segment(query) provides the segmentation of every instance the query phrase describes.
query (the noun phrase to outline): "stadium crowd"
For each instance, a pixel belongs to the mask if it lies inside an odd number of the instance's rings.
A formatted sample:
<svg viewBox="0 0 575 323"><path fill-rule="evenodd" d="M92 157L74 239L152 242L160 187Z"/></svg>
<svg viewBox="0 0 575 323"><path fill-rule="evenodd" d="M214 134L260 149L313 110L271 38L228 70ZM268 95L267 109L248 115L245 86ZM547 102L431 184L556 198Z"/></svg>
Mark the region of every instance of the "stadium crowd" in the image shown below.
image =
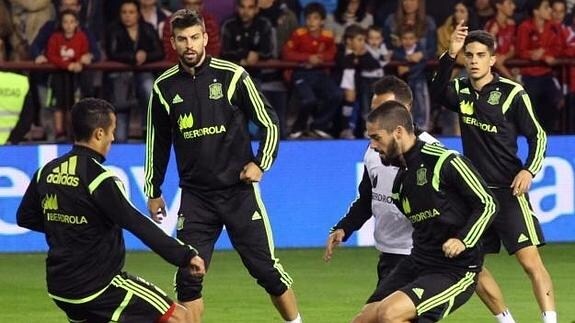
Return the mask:
<svg viewBox="0 0 575 323"><path fill-rule="evenodd" d="M415 94L413 109L414 120L421 129L440 135L459 135L458 118L455 114L430 101L428 85L433 76L438 57L448 48L449 38L457 23L463 20L470 30L485 29L497 38L497 60L495 67L499 74L523 84L531 98L537 115L548 134L562 134L575 132L575 68L569 63L575 55L574 0L442 0L440 5L435 5L438 0L326 0L314 2L303 0L108 0L104 1L84 0L0 0L0 71L7 70L10 61L28 61L53 67L45 70L31 69L19 71L28 77L29 84L7 82L1 86L0 101L10 102L0 116L0 130L8 133L1 138L8 138L12 129L19 129L4 142L15 144L27 141L69 141L69 108L82 97L101 97L113 103L118 113L117 142L144 139L147 106L154 79L165 67L178 61L171 44L170 16L176 9L187 8L202 12L209 38L206 53L242 65L254 77L279 116L282 139L346 139L365 138L365 120L372 95L372 83L385 74L394 74L405 80ZM88 67L95 62L118 62L126 64L123 70L110 72ZM157 62L162 66L148 70L129 68ZM461 76L466 71L455 68L452 77ZM23 98L13 101L11 95L17 92ZM260 135L253 129L252 135L256 138ZM22 86L16 91L9 86Z"/></svg>

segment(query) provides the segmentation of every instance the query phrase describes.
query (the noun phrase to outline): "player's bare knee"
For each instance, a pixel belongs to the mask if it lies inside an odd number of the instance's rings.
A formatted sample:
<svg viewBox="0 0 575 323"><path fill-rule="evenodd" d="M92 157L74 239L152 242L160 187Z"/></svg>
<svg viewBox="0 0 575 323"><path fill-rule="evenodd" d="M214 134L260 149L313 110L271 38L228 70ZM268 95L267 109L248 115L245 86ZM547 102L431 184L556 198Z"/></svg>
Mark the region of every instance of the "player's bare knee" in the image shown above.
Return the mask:
<svg viewBox="0 0 575 323"><path fill-rule="evenodd" d="M397 317L398 309L393 306L393 304L387 302L383 302L381 303L380 303L377 309L377 317L378 321L376 322L385 323L390 323L395 322L397 321Z"/></svg>
<svg viewBox="0 0 575 323"><path fill-rule="evenodd" d="M174 310L171 315L166 322L167 323L193 323L188 320L187 315L187 310L184 306L177 304Z"/></svg>

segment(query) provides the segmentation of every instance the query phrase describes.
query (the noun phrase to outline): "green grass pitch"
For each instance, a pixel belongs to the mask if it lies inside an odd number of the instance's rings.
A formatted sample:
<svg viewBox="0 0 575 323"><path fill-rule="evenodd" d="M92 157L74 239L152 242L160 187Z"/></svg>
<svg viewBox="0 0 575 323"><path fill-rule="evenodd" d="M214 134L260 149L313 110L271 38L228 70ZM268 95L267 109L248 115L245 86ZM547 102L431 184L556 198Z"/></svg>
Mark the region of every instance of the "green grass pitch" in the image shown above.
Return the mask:
<svg viewBox="0 0 575 323"><path fill-rule="evenodd" d="M331 263L325 264L322 259L323 249L276 249L276 254L295 281L294 288L305 323L329 323L350 322L374 287L376 276L375 271L377 252L372 248L338 248ZM207 276L204 294L206 304L205 323L255 323L282 322L263 291L247 273L234 251L220 251L215 253L211 269ZM46 295L44 277L44 254L0 254L0 303L3 309L0 315L0 322L24 323L33 322L49 323L66 322L65 317ZM514 258L502 253L487 257L487 264L500 284L516 321L524 323L540 322L538 308L532 295L530 283ZM540 249L547 267L554 281L559 322L575 323L575 244L552 244ZM126 270L141 276L171 293L172 287L173 268L154 254L145 252L128 253ZM473 296L471 300L443 322L496 322L477 297Z"/></svg>

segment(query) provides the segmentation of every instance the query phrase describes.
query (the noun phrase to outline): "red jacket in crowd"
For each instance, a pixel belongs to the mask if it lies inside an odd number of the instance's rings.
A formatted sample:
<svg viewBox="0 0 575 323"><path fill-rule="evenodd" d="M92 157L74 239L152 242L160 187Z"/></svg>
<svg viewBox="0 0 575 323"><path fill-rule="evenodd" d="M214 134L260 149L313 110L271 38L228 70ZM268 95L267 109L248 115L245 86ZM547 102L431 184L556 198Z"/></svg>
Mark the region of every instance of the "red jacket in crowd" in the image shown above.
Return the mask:
<svg viewBox="0 0 575 323"><path fill-rule="evenodd" d="M308 29L304 27L300 27L293 32L291 36L282 49L282 58L287 61L304 62L308 62L311 55L320 54L324 63L330 63L335 60L336 48L334 36L332 31L325 29L324 28L318 36L314 36L309 33Z"/></svg>
<svg viewBox="0 0 575 323"><path fill-rule="evenodd" d="M557 58L563 55L563 52L565 48L565 40L562 30L556 25L550 22L545 22L542 33L538 31L533 19L528 19L521 23L518 28L517 39L517 53L520 58L527 59L531 59L531 51L541 48L545 49L541 60L543 60L547 57ZM551 73L551 67L543 66L535 66L533 67L525 67L521 69L521 74L529 76L539 76Z"/></svg>
<svg viewBox="0 0 575 323"><path fill-rule="evenodd" d="M70 63L81 61L79 60L84 54L89 53L89 41L87 35L82 31L79 28L74 35L69 39L64 36L63 32L59 31L56 32L51 35L48 41L46 49L46 56L49 62L52 63L58 67L63 69L67 69Z"/></svg>

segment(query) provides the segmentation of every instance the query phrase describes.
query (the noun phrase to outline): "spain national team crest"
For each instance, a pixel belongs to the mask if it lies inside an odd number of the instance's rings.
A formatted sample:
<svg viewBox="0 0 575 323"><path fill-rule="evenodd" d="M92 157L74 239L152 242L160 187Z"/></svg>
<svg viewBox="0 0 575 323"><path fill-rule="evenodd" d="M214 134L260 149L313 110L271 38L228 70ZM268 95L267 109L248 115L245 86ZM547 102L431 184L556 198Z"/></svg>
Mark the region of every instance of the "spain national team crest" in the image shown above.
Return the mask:
<svg viewBox="0 0 575 323"><path fill-rule="evenodd" d="M427 179L426 175L427 169L425 168L421 168L417 170L416 175L417 186L422 186L426 184L427 183Z"/></svg>
<svg viewBox="0 0 575 323"><path fill-rule="evenodd" d="M209 99L216 100L217 100L223 97L222 83L213 83L209 85Z"/></svg>
<svg viewBox="0 0 575 323"><path fill-rule="evenodd" d="M497 105L499 104L502 93L498 91L491 91L488 98L487 102L492 105Z"/></svg>

